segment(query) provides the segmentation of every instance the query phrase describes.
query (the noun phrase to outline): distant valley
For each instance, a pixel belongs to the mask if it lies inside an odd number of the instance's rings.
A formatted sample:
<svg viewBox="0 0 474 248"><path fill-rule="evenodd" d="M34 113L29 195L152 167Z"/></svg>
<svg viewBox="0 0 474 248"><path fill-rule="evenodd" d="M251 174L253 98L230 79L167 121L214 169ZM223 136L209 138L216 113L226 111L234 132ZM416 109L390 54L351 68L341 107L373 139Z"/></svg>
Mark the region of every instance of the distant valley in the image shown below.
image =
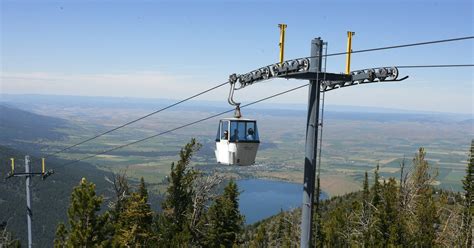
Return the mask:
<svg viewBox="0 0 474 248"><path fill-rule="evenodd" d="M35 219L51 219L51 223L35 226L35 233L42 235L38 242L48 242L53 238L56 221L64 219L72 188L83 176L96 183L100 194L110 197L110 184L104 179L112 173L126 169L130 177L135 180L144 177L154 195L163 194L171 162L175 161L180 147L195 136L204 146L194 159L196 167L205 171L216 171L235 178L267 178L301 183L303 172L304 140L306 112L301 106L290 109L262 108L243 109L244 116L257 119L262 142L257 158L256 165L248 167L231 167L216 165L214 157L214 137L217 125L217 118L128 147L65 167L66 162L77 159L179 126L227 109L226 105L215 106L208 102L195 102L156 115L88 143L76 147L47 160L48 167L58 172L46 182L34 181L33 203L39 208L48 210L35 212ZM437 183L439 187L456 191L461 189L461 180L465 173L468 146L474 132L472 122L469 116L435 113L380 113L372 111L360 112L342 112L336 108L328 107L325 117L321 167L322 189L331 196L340 195L360 189L364 171L373 171L379 163L382 178L398 177L400 173L400 163L405 157L407 165L418 147L425 146L428 161L439 171ZM1 163L0 174L3 178L9 169L8 162L10 157L18 158L18 168L22 169L21 160L26 153L32 155L34 169L38 169L39 158L158 109L173 101L168 100L158 101L136 99L75 97L70 98L59 96L7 96L0 103L0 157ZM4 192L0 198L0 208L9 210L0 212L0 221L8 221L10 227L24 239L23 207L24 201L24 181L14 178L0 183L0 190ZM54 204L41 199L56 199ZM153 202L155 208L160 204ZM155 201L159 201L159 197L154 197Z"/></svg>
<svg viewBox="0 0 474 248"><path fill-rule="evenodd" d="M455 190L460 190L460 180L464 172L467 156L466 148L474 134L472 116L455 114L414 112L381 109L361 108L346 106L328 106L325 115L322 154L322 167L323 187L331 196L358 189L364 171L371 171L380 163L382 177L399 176L399 165L403 158L411 158L418 147L425 147L429 161L439 170L439 186ZM241 177L260 177L301 182L306 114L303 105L294 105L287 109L282 105L264 105L243 110L244 117L257 118L262 142L257 158L257 165L251 167L239 168L216 166L214 158L214 139L218 118L197 124L111 153L98 156L86 161L105 171L115 171L127 167L134 179L144 176L146 180L154 184L157 191L164 189L160 185L168 173L171 162L175 160L180 147L192 137L196 137L204 145L197 158L197 166L207 170L216 170ZM54 131L59 138L46 139L40 135L34 140L30 139L25 142L33 144L43 142L42 151L37 155L53 152L158 109L174 101L167 100L115 98L26 95L22 96L9 95L2 98L4 103L41 115L53 117L58 123ZM127 127L67 151L59 156L63 159L76 159L167 130L228 109L227 105L216 102L196 101L165 111ZM12 140L11 146L21 142Z"/></svg>

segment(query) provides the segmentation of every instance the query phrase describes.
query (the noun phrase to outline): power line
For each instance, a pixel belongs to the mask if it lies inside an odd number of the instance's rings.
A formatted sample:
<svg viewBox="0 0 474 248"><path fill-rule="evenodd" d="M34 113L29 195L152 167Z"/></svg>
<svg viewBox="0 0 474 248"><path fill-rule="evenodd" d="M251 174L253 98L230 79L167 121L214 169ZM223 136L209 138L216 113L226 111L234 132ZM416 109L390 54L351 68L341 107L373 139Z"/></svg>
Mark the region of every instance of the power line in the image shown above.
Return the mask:
<svg viewBox="0 0 474 248"><path fill-rule="evenodd" d="M155 111L143 116L128 122L109 130L84 140L80 142L67 147L60 150L47 155L46 158L53 156L80 145L95 139L112 132L132 124L141 120L149 117L170 108L197 97L211 91L228 84L228 82L225 82L203 91L187 98L179 101L167 106Z"/></svg>
<svg viewBox="0 0 474 248"><path fill-rule="evenodd" d="M91 155L63 164L62 166L66 166L101 155L107 153L133 145L160 136L198 123L229 113L236 109L230 109L195 121L182 125L172 129L167 130L145 138L135 141L118 146L112 148L95 154ZM269 96L241 106L241 108L247 107L266 100L288 93L307 86L310 84L305 84L300 86Z"/></svg>
<svg viewBox="0 0 474 248"><path fill-rule="evenodd" d="M224 86L229 82L225 82L187 98L153 112L131 121L99 134L75 144L69 146L58 151L46 155L46 158L56 155L75 147L90 141L117 130L151 116L180 104L201 95L218 88ZM400 48L416 46L433 44L449 42L459 41L463 40L474 39L474 36L467 36L465 37L454 38L448 39L438 40L422 42L390 46L353 51L351 53L359 53L376 51L383 50ZM344 55L348 52L341 52L339 53L335 53L323 55L324 57L333 56ZM319 56L312 56L299 58L296 59L314 58ZM398 67L401 68L414 68L416 67L410 66ZM448 66L431 66L430 67L449 67ZM428 67L429 66L421 66L416 68ZM470 65L462 65L465 66L472 66ZM456 67L451 65L450 67Z"/></svg>
<svg viewBox="0 0 474 248"><path fill-rule="evenodd" d="M353 51L350 53L360 53L377 51L384 50L402 48L411 47L415 46L428 45L442 43L458 41L473 39L474 39L474 36L465 36L467 37L463 37L455 38L438 40L422 42L405 44L399 45L388 46L376 48L366 49ZM349 52L341 52L339 53L328 54L325 56L331 56L344 55L348 53ZM311 58L316 56L311 56L313 57L308 57L306 58Z"/></svg>

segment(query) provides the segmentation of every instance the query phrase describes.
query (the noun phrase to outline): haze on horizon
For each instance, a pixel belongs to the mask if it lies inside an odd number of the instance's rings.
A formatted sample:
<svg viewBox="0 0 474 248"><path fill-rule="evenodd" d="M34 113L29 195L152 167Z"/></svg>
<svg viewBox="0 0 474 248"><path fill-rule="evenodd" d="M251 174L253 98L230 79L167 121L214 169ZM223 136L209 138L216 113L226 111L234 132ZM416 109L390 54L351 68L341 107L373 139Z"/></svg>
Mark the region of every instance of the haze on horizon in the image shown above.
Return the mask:
<svg viewBox="0 0 474 248"><path fill-rule="evenodd" d="M278 23L288 23L285 59L308 56L311 38L320 37L329 43L328 53L345 51L347 29L356 32L353 42L353 50L473 35L473 2L465 0L432 2L420 1L401 1L386 7L371 1L353 3L349 1L325 1L270 4L266 1L255 3L251 1L233 2L206 1L202 3L183 1L173 2L167 1L134 3L130 1L91 3L93 2L67 1L63 2L1 1L1 69L0 94L30 94L161 98L181 99L226 81L230 73L243 73L277 61L278 55ZM337 90L328 94L326 100L328 105L350 105L426 111L473 114L473 68L450 68L446 69L401 69L401 74L411 76L406 82L377 84ZM353 55L352 69L394 65L451 64L474 64L472 40L466 41ZM306 83L305 81L285 80L275 80L250 87L236 93L236 98L243 102L252 101ZM307 90L302 89L268 101L293 104L306 104ZM344 70L345 56L328 58L328 71L339 72ZM198 99L220 101L227 99L228 87L223 87ZM189 8L180 8L185 3Z"/></svg>

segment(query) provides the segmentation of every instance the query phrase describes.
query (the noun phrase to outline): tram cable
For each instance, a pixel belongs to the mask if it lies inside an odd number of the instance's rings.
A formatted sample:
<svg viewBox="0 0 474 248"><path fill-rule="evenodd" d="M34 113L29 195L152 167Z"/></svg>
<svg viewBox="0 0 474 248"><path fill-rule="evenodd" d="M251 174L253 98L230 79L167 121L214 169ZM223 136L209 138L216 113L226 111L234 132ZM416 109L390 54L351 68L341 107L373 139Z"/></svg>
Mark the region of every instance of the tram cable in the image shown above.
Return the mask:
<svg viewBox="0 0 474 248"><path fill-rule="evenodd" d="M101 152L68 162L69 163L62 164L62 166L66 166L104 154L120 149L139 143L143 142L156 137L164 135L183 128L188 127L201 122L232 112L236 109L230 109L201 119L182 125L172 129L167 130L145 138L108 149ZM267 97L257 100L241 106L241 108L247 107L272 98L303 88L308 86L310 84L305 84L297 87L292 88ZM412 65L413 68L433 67L433 65ZM443 65L443 67L457 67L461 66L463 67L467 65L454 64L456 65ZM473 64L469 66L474 66Z"/></svg>
<svg viewBox="0 0 474 248"><path fill-rule="evenodd" d="M352 48L350 51L328 54L320 54L307 57L302 57L289 60L285 61L282 63L271 64L252 71L238 76L237 79L242 85L236 90L246 87L245 86L253 84L259 81L265 80L266 78L278 76L284 75L290 72L295 72L305 68L309 66L309 59L319 58L333 56L349 54L356 53L360 53L384 50L408 47L427 45L449 42L460 41L474 39L474 36L464 36L466 37L453 38L440 40L436 40L413 43L366 49L353 51ZM362 71L354 71L354 73L358 74ZM392 69L388 69L389 71ZM348 74L350 73L346 72Z"/></svg>
<svg viewBox="0 0 474 248"><path fill-rule="evenodd" d="M377 51L394 49L410 47L428 45L443 43L453 42L474 39L474 36L464 36L466 37L462 37L446 39L427 41L422 42L410 43L399 45L386 46L382 47L365 49L359 50L351 51L351 54L358 53L372 52ZM348 54L348 52L339 52L337 53L325 54L321 57L326 57L344 55ZM320 56L309 56L305 57L299 57L291 60L297 60L314 58L318 58ZM275 64L271 64L266 66L264 67L266 67L274 65Z"/></svg>
<svg viewBox="0 0 474 248"><path fill-rule="evenodd" d="M228 82L226 82L217 85L213 87L196 94L184 99L167 106L155 111L123 124L114 128L84 140L78 143L74 144L55 152L49 154L44 157L47 158L56 155L80 145L110 133L127 126L156 114L173 107L190 100L211 91L228 84Z"/></svg>
<svg viewBox="0 0 474 248"><path fill-rule="evenodd" d="M435 64L431 65L403 65L393 66L393 67L406 69L423 68L457 68L470 67L474 67L474 64Z"/></svg>
<svg viewBox="0 0 474 248"><path fill-rule="evenodd" d="M441 65L401 65L396 67L399 68L408 69L413 68L442 68L459 67L473 67L474 65L474 64L443 64Z"/></svg>
<svg viewBox="0 0 474 248"><path fill-rule="evenodd" d="M77 143L64 148L60 150L46 155L45 158L49 158L50 157L64 152L85 143L93 140L110 133L144 119L175 106L204 94L210 91L214 90L229 83L227 82L220 84L201 92L160 109L138 118L134 120L128 122L109 130L89 138ZM474 36L466 36L462 37L447 39L437 40L406 44L389 46L376 48L366 49L353 51L350 53L360 53L376 51L409 47L442 43L460 41L465 40L474 39ZM445 67L461 67L474 66L472 65L424 65L420 66L398 66L398 68L412 68ZM347 54L347 52L338 52L340 53L325 54L324 57L343 55ZM308 57L302 57L294 60L302 59L319 57L317 56L310 56Z"/></svg>
<svg viewBox="0 0 474 248"><path fill-rule="evenodd" d="M466 36L464 37L455 38L447 39L437 40L421 42L404 44L400 45L387 46L383 47L366 49L360 50L351 51L352 54L357 53L361 53L377 51L402 48L417 46L428 45L443 43L459 41L474 39L474 36ZM324 55L325 57L332 56L345 55L349 52L338 52L340 53L335 53ZM300 59L309 58L314 58L319 56L309 56L311 57L298 58Z"/></svg>
<svg viewBox="0 0 474 248"><path fill-rule="evenodd" d="M188 127L207 120L235 111L234 107L233 109L228 110L215 114L209 116L177 127L161 132L151 136L128 143L111 148L98 153L91 155L75 160L69 162L62 165L62 166L66 166L85 160L104 154L120 149L139 143L143 142L156 137L164 135L183 128ZM292 88L267 97L260 99L244 105L239 107L242 108L253 105L266 100L288 93L308 86L310 84L306 84L296 87Z"/></svg>

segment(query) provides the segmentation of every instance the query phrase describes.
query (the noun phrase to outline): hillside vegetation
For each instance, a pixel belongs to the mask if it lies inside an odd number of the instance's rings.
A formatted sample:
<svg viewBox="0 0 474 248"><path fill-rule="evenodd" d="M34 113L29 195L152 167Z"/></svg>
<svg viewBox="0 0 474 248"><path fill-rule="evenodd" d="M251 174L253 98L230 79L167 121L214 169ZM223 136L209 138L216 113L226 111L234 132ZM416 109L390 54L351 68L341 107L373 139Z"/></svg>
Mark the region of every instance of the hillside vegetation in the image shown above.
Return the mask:
<svg viewBox="0 0 474 248"><path fill-rule="evenodd" d="M154 246L171 244L179 246L218 247L221 243L226 247L235 245L245 247L295 247L299 245L299 230L300 214L298 209L280 214L244 229L243 218L238 211L238 189L232 184L221 194L223 174L244 177L268 177L288 180L289 175L295 175L293 180L300 181L301 172L292 168L300 163L286 162L279 167L279 156L287 158L286 154L291 153L291 159L299 161L301 149L279 141L279 135L274 135L278 138L268 143L269 149L261 149L260 158L268 161L259 166L242 168L216 167L212 161L212 143L207 135L203 149L197 153L202 146L193 141L182 149L179 160L171 169L168 162L176 158L174 148L179 142L170 138L148 145L147 150L141 147L112 154L106 160L114 172L129 169L130 180L122 173L116 174L108 173L82 162L66 167L61 166L68 160L51 157L47 161L48 169L53 169L57 172L43 183L40 178L34 178L32 190L33 220L33 233L35 245L41 247L50 247L55 236L57 246L75 247L81 244L112 246ZM427 161L424 150L420 150L412 161L412 166L399 166L400 159L381 160L381 167L375 171L370 184L368 175L362 173L371 169L365 157L360 154L363 166L346 159L336 168L329 164L321 181L323 187L342 175L327 173L333 171L354 177L349 182L345 177L336 185L338 192L348 192L358 188L356 182L361 182L363 190L316 203L314 240L319 246L332 247L348 246L359 247L398 246L405 247L460 246L465 245L472 230L471 219L465 216L473 216L472 207L466 204L473 196L466 193L474 187L467 177L464 183L460 184L458 178L465 174L456 164L456 177L451 177L451 162L464 155L440 152L442 148L453 144L448 142L434 152L436 157ZM0 112L0 128L3 139L0 149L0 161L9 161L11 156L16 158L17 170L23 171L23 156L38 148L44 148L46 144L56 151L66 144L57 144L66 134L61 128L72 123L65 120L31 113L1 105ZM0 182L0 230L9 241L17 237L25 245L26 235L25 196L24 180L19 177ZM90 230L75 229L85 211L77 208L77 202L91 204L86 212L93 217ZM453 184L465 186L460 193L441 190L448 177ZM72 152L89 154L97 148L98 143ZM39 171L40 158L32 156L32 171ZM9 169L8 163L0 167L0 176L5 177ZM145 182L136 182L142 176L149 180L147 186L153 189L149 193L145 188ZM374 157L382 153L383 145L376 151L368 147ZM325 159L333 162L342 157L337 153ZM68 132L84 132L74 126L67 126ZM153 195L157 188L165 190L164 196ZM162 170L146 165L145 160L159 165ZM87 240L76 240L75 235L96 240L92 243ZM192 154L196 163L194 168L189 165ZM300 136L281 140L302 140ZM144 168L143 173L135 173L138 168ZM338 145L338 152L347 151ZM227 223L221 220L231 218L231 222ZM189 137L189 132L179 136ZM72 136L78 140L83 136ZM3 145L19 148L15 150ZM57 226L57 235L53 235Z"/></svg>
<svg viewBox="0 0 474 248"><path fill-rule="evenodd" d="M472 137L473 127L467 120L472 116L454 114L407 112L365 109L358 107L345 107L336 109L329 107L325 112L324 143L322 151L321 184L323 191L333 196L359 190L365 171L372 171L377 163L381 164L379 174L385 178L396 177L400 174L399 162L406 156L411 156L421 145L429 151L427 159L433 167L437 167L439 174L437 178L438 187L449 190L462 191L461 179L464 175L465 148L471 142L465 137ZM276 105L270 110L259 105L254 109L244 109L244 115L258 120L261 143L256 161L258 166L242 168L218 166L215 161L214 154L216 127L215 120L206 121L162 136L86 160L96 165L101 169L113 172L128 168L128 176L138 181L142 176L149 184L150 190L163 192L166 186L163 182L170 171L170 162L176 161L179 148L193 136L199 139L204 146L194 158L200 169L207 171L218 170L223 173L236 174L243 178L252 177L301 182L303 177L304 140L306 117L306 105L293 109L285 109L285 105ZM49 153L83 141L126 122L147 114L171 102L152 101L145 99L100 98L86 97L41 96L22 95L5 97L5 103L40 115L60 118L68 123L67 127L55 129L67 138L60 140L42 140L47 135L33 130L20 130L24 132L35 133L40 140L28 140L29 144L43 143L41 152ZM139 122L83 144L58 155L64 159L76 159L140 139L225 110L226 106L197 101L175 109L173 108ZM26 146L20 150L27 151ZM16 123L19 127L24 123Z"/></svg>
<svg viewBox="0 0 474 248"><path fill-rule="evenodd" d="M63 167L64 160L50 159L46 161L47 169L53 169L56 173L49 177L43 182L40 177L33 177L32 182L31 193L33 217L33 236L36 247L49 247L54 237L55 227L58 222L66 219L66 214L64 211L67 207L69 203L70 193L74 186L80 181L81 177L86 177L98 184L100 190L100 194L111 195L106 190L112 186L104 180L106 173L97 169L94 167L85 163L77 164L75 166ZM16 172L24 172L24 159L25 153L20 151L2 146L0 146L0 161L2 161L0 168L0 224L4 223L13 236L20 239L22 241L26 241L27 228L26 221L26 212L25 181L24 177L14 177L4 180L10 170L9 158L15 158ZM41 161L39 158L32 156L30 164L32 172L40 172Z"/></svg>
<svg viewBox="0 0 474 248"><path fill-rule="evenodd" d="M368 175L366 172L362 191L356 192L315 203L313 230L313 241L315 247L472 247L473 228L472 221L474 214L474 177L473 140L467 173L463 182L465 193L445 191L432 187L438 173L425 159L426 152L421 148L413 159L411 168L406 168L404 163L401 164L402 172L398 179L393 178L381 179L377 169L374 174L374 181L369 185ZM255 247L298 247L300 231L299 226L301 213L300 209L287 212L283 212L273 217L255 224L248 228L244 235L244 246Z"/></svg>
<svg viewBox="0 0 474 248"><path fill-rule="evenodd" d="M72 193L70 205L67 212L69 221L65 224L59 223L54 243L54 247L184 247L188 246L205 247L231 247L235 244L239 244L239 239L243 229L244 220L238 209L238 199L239 193L236 183L231 180L220 195L214 191L223 179L217 175L205 175L195 169L190 165L193 154L202 146L193 139L180 150L180 160L171 165L171 172L168 178L168 187L161 207L162 211L158 213L153 212L148 203L148 193L143 178L138 187L134 188L129 186L126 176L122 174L114 178L115 197L113 202L101 213L103 197L96 194L95 185L83 178Z"/></svg>
<svg viewBox="0 0 474 248"><path fill-rule="evenodd" d="M69 123L62 119L40 115L25 111L6 105L0 105L0 139L3 145L23 149L31 149L38 146L33 142L44 142L48 140L61 140L65 139L65 135L57 130L66 127Z"/></svg>
<svg viewBox="0 0 474 248"><path fill-rule="evenodd" d="M217 194L215 189L223 179L215 174L204 174L191 166L191 157L201 146L193 139L180 151L180 161L173 163L161 212L153 212L148 203L148 194L143 179L137 188L129 187L125 175L114 178L116 193L113 204L101 212L102 196L96 195L95 185L84 178L73 191L68 211L68 223L58 225L55 247L91 247L95 246L114 247L298 247L300 232L299 227L300 209L282 213L243 229L243 218L238 209L239 190L234 182L230 181L221 194ZM467 173L463 182L465 193L450 192L437 189L433 186L437 173L425 159L426 152L421 147L408 168L402 162L400 178L381 179L377 168L374 173L374 180L370 184L368 173L364 176L363 190L320 202L315 202L313 242L316 247L471 247L473 230L472 224L474 191L474 161L472 148Z"/></svg>

